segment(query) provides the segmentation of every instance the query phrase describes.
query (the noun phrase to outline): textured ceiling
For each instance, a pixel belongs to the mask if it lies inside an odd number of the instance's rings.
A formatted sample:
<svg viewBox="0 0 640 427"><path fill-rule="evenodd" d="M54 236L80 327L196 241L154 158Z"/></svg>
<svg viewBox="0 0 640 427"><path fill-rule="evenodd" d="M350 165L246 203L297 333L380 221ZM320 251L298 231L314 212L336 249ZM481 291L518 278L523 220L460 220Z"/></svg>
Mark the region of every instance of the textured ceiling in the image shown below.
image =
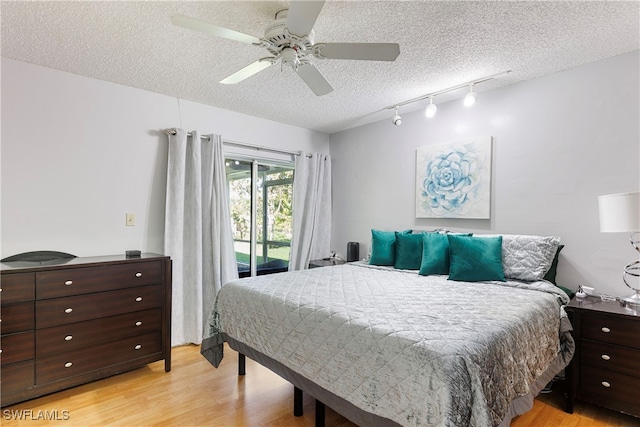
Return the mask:
<svg viewBox="0 0 640 427"><path fill-rule="evenodd" d="M288 2L278 1L155 2L104 1L1 1L2 56L268 119L329 133L392 116L384 107L462 83L510 69L512 73L477 86L477 93L638 49L640 45L640 2L598 1L577 2L505 1L480 2L388 1L327 1L314 27L316 42L394 42L400 44L400 55L395 62L335 60L315 60L316 64L335 90L317 98L292 71L274 66L236 85L221 85L220 80L265 55L266 51L256 46L219 38L172 25L169 17L178 13L261 38L265 26L273 20L275 12L287 7ZM417 102L401 109L401 113L426 106Z"/></svg>

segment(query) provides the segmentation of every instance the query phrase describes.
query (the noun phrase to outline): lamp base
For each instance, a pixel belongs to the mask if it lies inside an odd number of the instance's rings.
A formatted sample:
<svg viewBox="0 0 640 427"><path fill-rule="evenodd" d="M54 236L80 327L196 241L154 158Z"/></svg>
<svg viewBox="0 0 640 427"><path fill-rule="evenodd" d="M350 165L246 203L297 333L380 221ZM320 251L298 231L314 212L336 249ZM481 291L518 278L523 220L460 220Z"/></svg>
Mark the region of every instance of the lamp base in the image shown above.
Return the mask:
<svg viewBox="0 0 640 427"><path fill-rule="evenodd" d="M622 298L620 299L623 301L636 305L640 305L640 295L639 293L635 293L634 295L628 297Z"/></svg>

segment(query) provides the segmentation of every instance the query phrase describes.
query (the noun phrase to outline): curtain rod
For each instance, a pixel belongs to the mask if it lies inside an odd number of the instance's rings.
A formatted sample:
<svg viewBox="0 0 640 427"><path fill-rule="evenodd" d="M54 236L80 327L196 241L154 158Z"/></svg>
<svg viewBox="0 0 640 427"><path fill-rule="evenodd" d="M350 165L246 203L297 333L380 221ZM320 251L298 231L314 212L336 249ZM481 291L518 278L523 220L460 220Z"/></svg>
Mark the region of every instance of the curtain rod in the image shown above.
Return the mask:
<svg viewBox="0 0 640 427"><path fill-rule="evenodd" d="M255 149L259 151L267 151L271 152L296 156L300 155L302 153L299 151L290 151L273 148L259 145L251 144L238 141L223 139L223 143L225 144ZM169 129L164 129L164 133L168 135L176 135L176 128L167 128ZM209 140L209 137L205 135L201 135L200 139ZM187 136L192 136L192 132L187 132Z"/></svg>

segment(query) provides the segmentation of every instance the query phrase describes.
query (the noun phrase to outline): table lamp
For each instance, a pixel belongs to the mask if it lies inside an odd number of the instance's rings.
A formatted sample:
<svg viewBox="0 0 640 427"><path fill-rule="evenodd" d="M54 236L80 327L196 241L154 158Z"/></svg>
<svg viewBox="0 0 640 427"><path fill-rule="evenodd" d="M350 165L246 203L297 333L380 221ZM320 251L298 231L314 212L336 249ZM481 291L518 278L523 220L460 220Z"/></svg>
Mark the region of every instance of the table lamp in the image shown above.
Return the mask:
<svg viewBox="0 0 640 427"><path fill-rule="evenodd" d="M600 232L631 232L630 241L633 247L640 253L640 192L632 192L599 196L599 208ZM625 267L623 275L624 283L636 293L635 294L621 299L630 303L640 305L640 267L640 260L636 260Z"/></svg>

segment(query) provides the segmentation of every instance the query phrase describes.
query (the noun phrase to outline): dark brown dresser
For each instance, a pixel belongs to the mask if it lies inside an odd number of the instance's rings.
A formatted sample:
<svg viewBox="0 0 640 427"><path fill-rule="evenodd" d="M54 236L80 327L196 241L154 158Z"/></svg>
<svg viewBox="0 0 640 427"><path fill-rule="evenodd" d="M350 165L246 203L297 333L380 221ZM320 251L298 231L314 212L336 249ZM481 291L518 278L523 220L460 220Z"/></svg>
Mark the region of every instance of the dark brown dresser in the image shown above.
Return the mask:
<svg viewBox="0 0 640 427"><path fill-rule="evenodd" d="M624 307L618 302L603 301L595 297L587 297L582 299L574 298L566 309L573 326L576 343L576 352L567 372L567 411L573 413L573 401L577 399L638 417L640 417L640 306L631 305Z"/></svg>
<svg viewBox="0 0 640 427"><path fill-rule="evenodd" d="M136 258L127 258L123 255L65 259L42 262L15 261L0 264L0 316L1 338L0 370L1 406L8 405L140 367L152 362L164 359L166 373L171 370L171 261L169 257L153 254L144 254Z"/></svg>

